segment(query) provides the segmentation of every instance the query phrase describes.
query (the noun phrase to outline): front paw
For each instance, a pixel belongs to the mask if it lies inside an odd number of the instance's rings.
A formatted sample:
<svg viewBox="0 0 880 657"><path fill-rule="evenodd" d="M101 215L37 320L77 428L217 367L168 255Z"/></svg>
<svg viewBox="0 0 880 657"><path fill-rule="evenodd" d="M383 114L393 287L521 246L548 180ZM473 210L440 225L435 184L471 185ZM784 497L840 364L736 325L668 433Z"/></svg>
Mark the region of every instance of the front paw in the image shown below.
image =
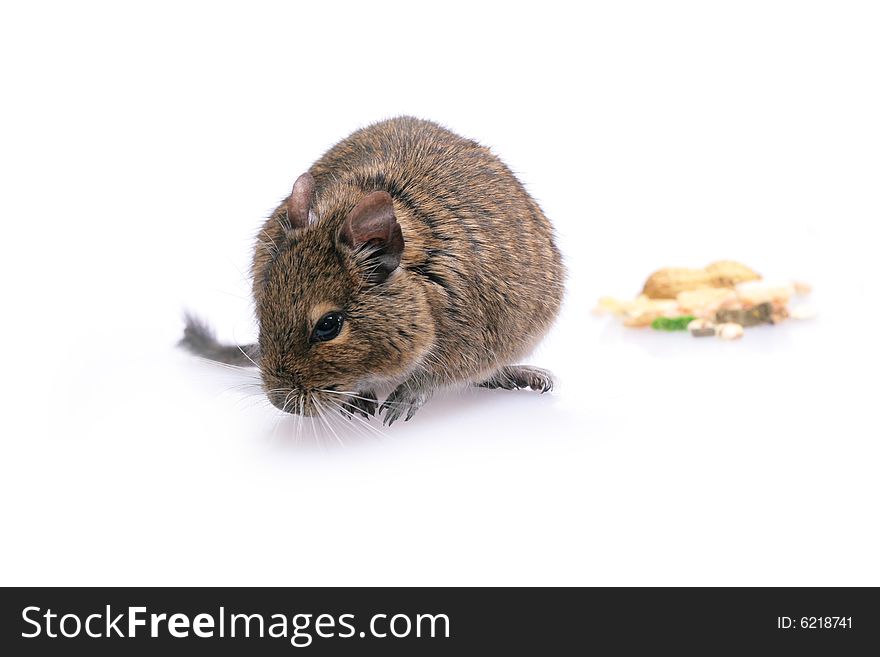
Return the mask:
<svg viewBox="0 0 880 657"><path fill-rule="evenodd" d="M365 392L355 396L348 397L342 404L341 412L350 419L357 413L367 419L375 415L378 407L378 401L373 393Z"/></svg>
<svg viewBox="0 0 880 657"><path fill-rule="evenodd" d="M379 414L384 413L383 423L389 426L402 416L404 416L404 421L410 420L421 406L431 397L430 391L411 387L403 383L392 392L379 408Z"/></svg>

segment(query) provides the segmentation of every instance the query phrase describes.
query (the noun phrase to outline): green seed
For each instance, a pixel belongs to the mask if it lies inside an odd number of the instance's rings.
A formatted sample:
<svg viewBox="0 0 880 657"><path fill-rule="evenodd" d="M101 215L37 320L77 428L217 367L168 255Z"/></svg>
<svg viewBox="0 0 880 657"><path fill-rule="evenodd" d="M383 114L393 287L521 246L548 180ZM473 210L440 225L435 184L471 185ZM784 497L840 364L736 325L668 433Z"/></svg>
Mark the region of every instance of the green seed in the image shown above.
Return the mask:
<svg viewBox="0 0 880 657"><path fill-rule="evenodd" d="M689 315L684 316L674 317L659 317L653 320L651 324L651 327L656 330L671 331L686 331L689 324L696 317Z"/></svg>

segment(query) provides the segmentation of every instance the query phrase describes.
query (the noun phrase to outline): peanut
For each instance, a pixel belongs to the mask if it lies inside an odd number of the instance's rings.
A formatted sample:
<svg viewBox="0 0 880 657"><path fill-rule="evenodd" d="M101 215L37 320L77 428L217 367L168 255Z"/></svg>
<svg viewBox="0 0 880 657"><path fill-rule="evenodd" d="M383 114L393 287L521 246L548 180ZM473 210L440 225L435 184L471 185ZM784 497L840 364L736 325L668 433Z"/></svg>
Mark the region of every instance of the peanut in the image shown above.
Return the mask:
<svg viewBox="0 0 880 657"><path fill-rule="evenodd" d="M676 298L682 291L696 290L704 288L731 288L742 282L760 279L760 275L742 264L732 261L719 261L709 265L704 269L670 268L658 270L648 278L643 289L643 294L653 299Z"/></svg>

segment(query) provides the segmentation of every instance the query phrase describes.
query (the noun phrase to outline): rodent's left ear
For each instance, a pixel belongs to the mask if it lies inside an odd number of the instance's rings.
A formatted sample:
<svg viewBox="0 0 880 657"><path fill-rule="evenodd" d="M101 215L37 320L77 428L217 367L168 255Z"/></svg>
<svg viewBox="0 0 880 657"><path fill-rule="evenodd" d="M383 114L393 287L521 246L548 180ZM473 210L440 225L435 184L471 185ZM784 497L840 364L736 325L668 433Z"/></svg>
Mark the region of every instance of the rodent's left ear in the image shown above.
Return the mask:
<svg viewBox="0 0 880 657"><path fill-rule="evenodd" d="M383 191L376 191L365 196L349 214L340 231L340 241L355 251L364 250L368 255L368 259L374 267L371 274L371 280L378 282L384 279L399 266L404 248L403 234L395 215L391 196Z"/></svg>

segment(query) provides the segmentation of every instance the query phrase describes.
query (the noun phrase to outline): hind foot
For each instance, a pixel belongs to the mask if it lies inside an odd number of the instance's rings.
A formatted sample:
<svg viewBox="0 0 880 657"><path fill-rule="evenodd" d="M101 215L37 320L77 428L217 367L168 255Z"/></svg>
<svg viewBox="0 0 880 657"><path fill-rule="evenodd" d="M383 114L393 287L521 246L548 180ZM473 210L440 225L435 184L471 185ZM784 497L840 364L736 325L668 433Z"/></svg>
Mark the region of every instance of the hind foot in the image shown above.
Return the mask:
<svg viewBox="0 0 880 657"><path fill-rule="evenodd" d="M537 367L522 365L515 365L502 367L486 381L476 384L478 386L493 389L499 388L508 390L529 388L542 393L552 390L554 383L552 375L549 371Z"/></svg>

